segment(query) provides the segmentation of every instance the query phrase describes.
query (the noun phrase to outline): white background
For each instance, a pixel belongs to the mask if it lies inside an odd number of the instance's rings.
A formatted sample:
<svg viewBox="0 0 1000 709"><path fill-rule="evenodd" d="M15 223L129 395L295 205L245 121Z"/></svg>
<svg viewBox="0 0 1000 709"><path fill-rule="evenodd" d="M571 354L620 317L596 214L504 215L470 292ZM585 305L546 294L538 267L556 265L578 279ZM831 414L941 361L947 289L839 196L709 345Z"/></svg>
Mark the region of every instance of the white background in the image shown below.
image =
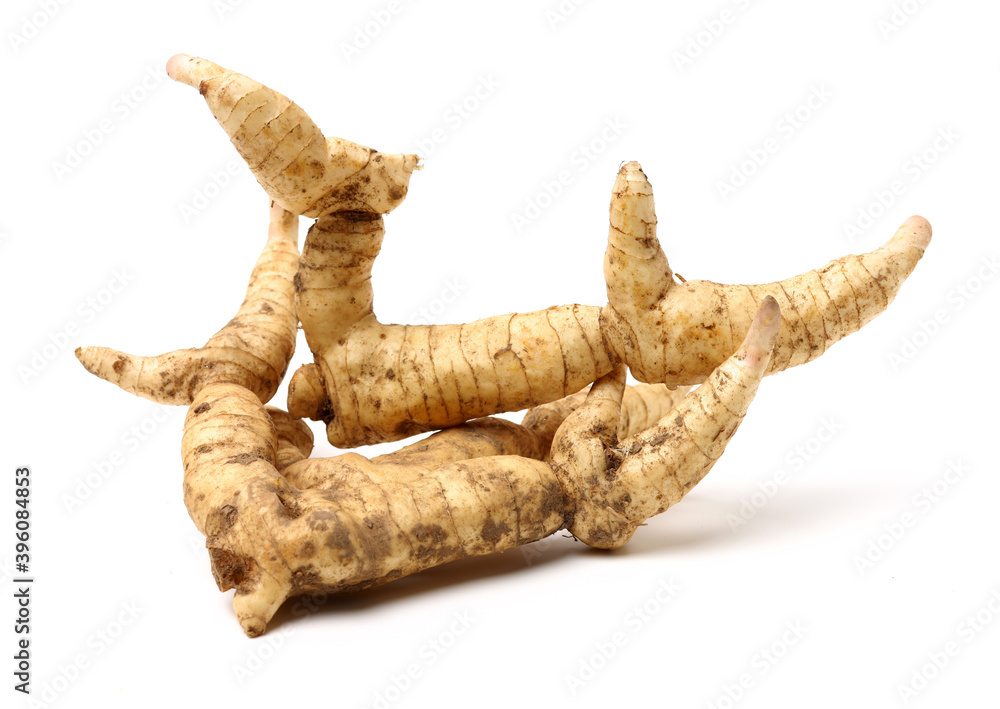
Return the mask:
<svg viewBox="0 0 1000 709"><path fill-rule="evenodd" d="M676 707L899 706L908 687L910 706L997 706L994 672L1000 658L995 359L997 220L999 6L986 2L615 2L551 3L373 2L9 2L3 4L0 277L5 291L3 490L0 674L5 707L29 704L13 688L13 469L32 467L32 695L37 705L133 707L307 701L313 706L615 706L639 701ZM404 204L390 216L375 274L376 311L384 322L416 322L422 306L442 323L573 302L603 305L602 258L611 185L622 160L639 159L656 191L661 240L675 270L685 277L749 283L779 279L881 244L910 213L928 217L936 234L924 258L887 312L814 363L766 379L738 436L704 484L615 553L598 553L559 535L528 550L455 563L368 593L331 599L319 612L298 616L289 602L260 640L245 639L231 611L231 594L217 593L203 545L182 504L179 448L183 409L162 409L88 376L71 353L80 344L101 344L144 355L200 344L234 313L266 231L266 199L195 91L165 79L164 64L177 51L200 55L256 78L295 99L325 131L390 152L421 152L426 158ZM770 137L779 148L726 200L718 188ZM828 96L794 126L787 119L814 91ZM519 233L513 221L531 202L545 206ZM571 178L555 198L539 197L563 169ZM291 369L311 359L302 339ZM967 471L946 482L950 463ZM397 680L413 664L419 678Z"/></svg>

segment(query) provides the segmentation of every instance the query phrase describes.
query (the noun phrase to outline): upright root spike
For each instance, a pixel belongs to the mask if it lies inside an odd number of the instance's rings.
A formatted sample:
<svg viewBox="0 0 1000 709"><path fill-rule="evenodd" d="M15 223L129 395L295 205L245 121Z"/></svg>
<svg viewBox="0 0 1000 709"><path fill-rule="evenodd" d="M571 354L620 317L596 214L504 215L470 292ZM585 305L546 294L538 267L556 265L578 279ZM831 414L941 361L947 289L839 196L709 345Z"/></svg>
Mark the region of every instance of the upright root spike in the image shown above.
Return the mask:
<svg viewBox="0 0 1000 709"><path fill-rule="evenodd" d="M659 244L656 231L657 221L654 206L652 188L638 162L633 161L625 164L620 170L614 186L610 210L610 223L608 244L604 266L610 301L620 307L639 311L647 310L663 299L673 282L673 275L664 253Z"/></svg>
<svg viewBox="0 0 1000 709"><path fill-rule="evenodd" d="M656 236L652 189L637 163L623 165L614 188L611 205L611 225L605 263L609 304L601 314L602 325L620 337L624 358L636 379L648 382L662 382L672 386L698 384L742 341L762 300L769 295L779 302L783 319L768 374L819 358L831 345L867 324L888 306L925 251L931 237L931 227L921 216L910 217L886 244L870 253L840 257L824 267L777 282L757 285L731 285L698 280L676 283Z"/></svg>

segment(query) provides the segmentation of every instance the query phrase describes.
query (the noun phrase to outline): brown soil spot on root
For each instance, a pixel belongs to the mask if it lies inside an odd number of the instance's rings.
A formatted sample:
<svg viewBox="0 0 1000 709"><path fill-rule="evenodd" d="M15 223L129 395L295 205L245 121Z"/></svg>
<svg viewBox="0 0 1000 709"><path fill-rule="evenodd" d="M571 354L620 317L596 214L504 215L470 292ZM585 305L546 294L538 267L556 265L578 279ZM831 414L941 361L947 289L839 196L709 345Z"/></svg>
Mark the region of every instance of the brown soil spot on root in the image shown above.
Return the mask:
<svg viewBox="0 0 1000 709"><path fill-rule="evenodd" d="M257 575L257 564L252 558L238 555L224 549L209 547L209 551L213 574L221 590L227 590L231 588L240 588L254 580Z"/></svg>
<svg viewBox="0 0 1000 709"><path fill-rule="evenodd" d="M481 536L484 541L495 545L498 540L505 534L511 530L506 523L497 524L492 518L489 518L481 530Z"/></svg>

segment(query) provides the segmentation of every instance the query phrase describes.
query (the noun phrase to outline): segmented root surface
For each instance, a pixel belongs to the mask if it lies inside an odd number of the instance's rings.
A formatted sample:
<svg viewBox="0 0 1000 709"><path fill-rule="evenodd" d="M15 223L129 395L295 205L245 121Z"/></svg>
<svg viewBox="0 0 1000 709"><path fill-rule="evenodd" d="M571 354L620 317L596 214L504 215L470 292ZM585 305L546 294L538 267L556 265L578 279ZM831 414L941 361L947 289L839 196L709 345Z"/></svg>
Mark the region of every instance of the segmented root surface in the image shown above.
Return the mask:
<svg viewBox="0 0 1000 709"><path fill-rule="evenodd" d="M486 418L435 434L425 441L371 460L352 453L326 459L309 459L313 438L302 422L277 409L264 407L250 392L231 382L204 386L188 411L182 448L185 471L185 501L194 522L206 536L214 575L220 590L235 589L234 610L246 634L259 635L283 601L297 594L351 591L372 587L448 561L505 550L540 539L566 527L589 545L610 549L625 543L639 524L679 500L710 468L739 424L766 366L780 322L776 302L767 298L743 346L701 387L686 396L649 429L636 434L678 398L664 387L625 388L623 366L599 381L584 397L577 395L529 413L526 426ZM557 425L551 465L543 463L553 422ZM619 441L619 430L632 434Z"/></svg>
<svg viewBox="0 0 1000 709"><path fill-rule="evenodd" d="M167 73L172 79L198 89L211 111L268 195L293 214L317 217L337 211L359 211L383 214L392 210L405 198L411 173L419 167L417 155L387 154L338 138L327 139L309 116L290 99L254 80L204 59L178 54L167 63Z"/></svg>
<svg viewBox="0 0 1000 709"><path fill-rule="evenodd" d="M483 419L438 433L421 442L371 460L353 453L327 459L309 459L313 437L303 422L274 407L264 407L249 391L233 383L216 383L201 389L188 412L182 444L185 502L198 529L206 536L214 575L220 590L236 589L233 607L246 634L259 635L285 598L304 593L351 591L371 587L451 560L499 551L540 539L564 527L573 504L552 468L540 460L548 454L548 425L534 429L498 419ZM662 387L642 387L625 395L632 409L627 430L644 428L654 414L676 402L677 394ZM544 421L560 420L587 402L576 395L558 406L550 406Z"/></svg>
<svg viewBox="0 0 1000 709"><path fill-rule="evenodd" d="M462 325L404 326L379 324L372 310L371 270L385 234L381 216L334 214L316 221L307 236L296 281L297 311L316 364L303 366L293 377L288 396L288 411L325 421L330 442L342 448L399 439L503 411L515 411L575 393L610 369L598 322L598 307L562 306L532 313L500 315Z"/></svg>
<svg viewBox="0 0 1000 709"><path fill-rule="evenodd" d="M819 269L776 283L746 286L697 281L676 282L657 237L652 188L637 162L621 168L613 192L605 266L609 303L603 310L590 306L564 306L533 313L498 316L463 325L407 326L382 325L374 315L371 270L384 234L383 220L375 215L332 215L316 222L307 239L297 283L298 309L315 362L297 371L289 391L288 408L297 414L326 422L329 442L341 448L394 440L479 417L551 402L612 371L613 363L623 359L638 380L675 386L699 384L740 345L760 304L769 295L778 302L784 317L767 373L772 373L813 360L842 338L859 329L887 307L930 240L930 227L920 216L909 219L886 245L868 254L843 257Z"/></svg>
<svg viewBox="0 0 1000 709"><path fill-rule="evenodd" d="M360 590L451 560L503 550L547 536L562 527L565 504L559 483L548 464L524 457L500 455L450 462L448 456L420 461L418 455L396 454L374 462L352 453L325 460L300 458L310 443L294 423L279 414L277 424L254 396L235 384L212 384L200 390L187 416L183 445L185 469L185 502L196 525L206 534L214 575L221 590L235 588L234 609L246 634L259 635L284 599L302 593ZM275 467L280 459L285 466L282 476Z"/></svg>

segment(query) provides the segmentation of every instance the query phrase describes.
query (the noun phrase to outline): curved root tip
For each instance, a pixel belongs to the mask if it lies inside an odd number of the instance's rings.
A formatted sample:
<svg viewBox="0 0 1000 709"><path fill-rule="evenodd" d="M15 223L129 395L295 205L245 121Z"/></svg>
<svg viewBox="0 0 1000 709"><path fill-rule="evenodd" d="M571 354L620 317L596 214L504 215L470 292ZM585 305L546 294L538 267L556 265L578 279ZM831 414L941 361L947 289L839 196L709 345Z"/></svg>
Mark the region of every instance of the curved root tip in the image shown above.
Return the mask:
<svg viewBox="0 0 1000 709"><path fill-rule="evenodd" d="M224 70L219 66L207 60L185 54L177 54L168 61L166 67L166 72L171 79L200 90L201 84L204 80L220 75Z"/></svg>
<svg viewBox="0 0 1000 709"><path fill-rule="evenodd" d="M132 356L109 348L96 346L77 347L74 354L87 371L100 378L115 384L119 384L124 371L131 366Z"/></svg>
<svg viewBox="0 0 1000 709"><path fill-rule="evenodd" d="M282 590L281 584L271 577L264 577L250 590L246 592L237 590L233 600L233 607L238 620L246 635L250 637L258 637L266 631L267 624L284 601L286 595Z"/></svg>
<svg viewBox="0 0 1000 709"><path fill-rule="evenodd" d="M752 370L766 365L777 339L782 320L779 306L774 297L768 295L763 300L757 312L741 347L744 362Z"/></svg>
<svg viewBox="0 0 1000 709"><path fill-rule="evenodd" d="M153 357L134 356L106 347L89 346L77 348L75 354L87 371L129 393L161 404L174 405L188 404L191 400L189 391L184 387L169 387L165 371L172 372L171 381L186 382L201 364L197 357L197 352L192 350L179 350Z"/></svg>
<svg viewBox="0 0 1000 709"><path fill-rule="evenodd" d="M906 220L899 228L891 241L900 241L903 245L915 247L922 251L926 249L932 238L932 229L930 224L924 217L917 215L913 215Z"/></svg>
<svg viewBox="0 0 1000 709"><path fill-rule="evenodd" d="M185 71L185 67L192 58L190 55L180 53L171 57L166 64L166 72L171 79L177 81L182 81L182 75Z"/></svg>
<svg viewBox="0 0 1000 709"><path fill-rule="evenodd" d="M258 637L264 633L266 629L266 623L258 618L247 618L240 621L242 628L247 636L253 638Z"/></svg>

